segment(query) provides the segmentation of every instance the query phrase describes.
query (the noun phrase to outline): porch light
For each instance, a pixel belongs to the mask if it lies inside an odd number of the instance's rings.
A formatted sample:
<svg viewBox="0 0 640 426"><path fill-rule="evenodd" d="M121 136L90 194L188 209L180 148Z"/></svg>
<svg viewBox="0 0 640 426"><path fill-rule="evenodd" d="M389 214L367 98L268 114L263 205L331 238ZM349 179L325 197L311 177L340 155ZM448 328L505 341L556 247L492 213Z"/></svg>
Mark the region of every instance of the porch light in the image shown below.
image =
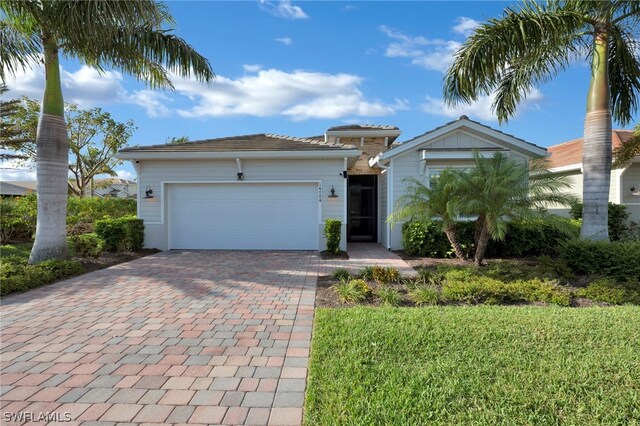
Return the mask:
<svg viewBox="0 0 640 426"><path fill-rule="evenodd" d="M332 184L332 187L330 191L330 196L329 194L328 198L338 198L338 195L336 195L334 186Z"/></svg>
<svg viewBox="0 0 640 426"><path fill-rule="evenodd" d="M631 193L631 195L636 196L640 196L640 189L636 188L636 186L632 186L630 189Z"/></svg>
<svg viewBox="0 0 640 426"><path fill-rule="evenodd" d="M237 179L238 181L242 181L244 179L243 172L238 172L237 175Z"/></svg>
<svg viewBox="0 0 640 426"><path fill-rule="evenodd" d="M147 185L145 191L145 195L144 199L150 199L154 198L152 194L153 194L153 192L150 186Z"/></svg>

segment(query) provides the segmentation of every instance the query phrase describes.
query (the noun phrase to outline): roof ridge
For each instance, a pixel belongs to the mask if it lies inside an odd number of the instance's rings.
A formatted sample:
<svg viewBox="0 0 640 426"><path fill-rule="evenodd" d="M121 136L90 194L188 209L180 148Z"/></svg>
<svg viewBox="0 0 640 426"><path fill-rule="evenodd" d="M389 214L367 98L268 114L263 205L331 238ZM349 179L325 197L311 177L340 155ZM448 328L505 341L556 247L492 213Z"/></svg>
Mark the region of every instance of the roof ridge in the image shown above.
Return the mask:
<svg viewBox="0 0 640 426"><path fill-rule="evenodd" d="M271 137L286 140L296 141L299 142L303 142L316 145L323 145L341 147L347 147L352 145L346 145L341 143L329 142L322 140L313 139L297 137L290 136L278 134L269 133L265 133L265 137Z"/></svg>

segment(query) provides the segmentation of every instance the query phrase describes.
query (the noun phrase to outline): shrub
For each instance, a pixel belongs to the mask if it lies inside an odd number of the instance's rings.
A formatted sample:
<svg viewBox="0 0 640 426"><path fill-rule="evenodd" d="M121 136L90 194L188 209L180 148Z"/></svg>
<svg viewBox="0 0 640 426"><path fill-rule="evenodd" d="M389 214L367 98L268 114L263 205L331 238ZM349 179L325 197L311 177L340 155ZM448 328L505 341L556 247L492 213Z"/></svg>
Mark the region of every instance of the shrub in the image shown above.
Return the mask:
<svg viewBox="0 0 640 426"><path fill-rule="evenodd" d="M351 277L349 271L343 268L338 268L333 272L332 277L340 281L348 281Z"/></svg>
<svg viewBox="0 0 640 426"><path fill-rule="evenodd" d="M138 251L142 249L144 241L144 228L143 221L134 217L121 217L123 218L99 220L95 223L95 232L104 242L104 249L111 251Z"/></svg>
<svg viewBox="0 0 640 426"><path fill-rule="evenodd" d="M599 242L587 240L576 240L564 244L561 252L561 256L575 273L591 275L592 274L601 275L614 278L619 281L624 281L640 277L640 242Z"/></svg>
<svg viewBox="0 0 640 426"><path fill-rule="evenodd" d="M640 281L636 278L623 283L614 280L610 278L601 278L592 282L585 288L577 291L575 295L596 301L604 302L616 305L631 304L640 305Z"/></svg>
<svg viewBox="0 0 640 426"><path fill-rule="evenodd" d="M402 229L402 242L404 251L409 255L440 258L448 257L452 257L453 253L450 243L443 231L440 224L436 221L411 221L403 224ZM467 252L473 247L474 241L474 222L460 222L455 225L455 230L461 245Z"/></svg>
<svg viewBox="0 0 640 426"><path fill-rule="evenodd" d="M391 287L382 286L377 289L375 293L376 295L383 305L396 307L402 303L402 297L399 291Z"/></svg>
<svg viewBox="0 0 640 426"><path fill-rule="evenodd" d="M341 228L342 222L337 219L328 219L325 221L324 234L326 239L327 251L337 254L340 250Z"/></svg>
<svg viewBox="0 0 640 426"><path fill-rule="evenodd" d="M360 271L358 276L362 279L366 281L370 281L373 280L374 268L373 266L364 266Z"/></svg>
<svg viewBox="0 0 640 426"><path fill-rule="evenodd" d="M360 279L355 279L334 285L333 287L338 294L341 303L358 303L363 301L371 294L371 289L365 281Z"/></svg>
<svg viewBox="0 0 640 426"><path fill-rule="evenodd" d="M435 305L439 303L441 298L439 290L435 286L427 285L420 285L422 286L417 286L408 294L411 301L413 301L417 306L430 305Z"/></svg>
<svg viewBox="0 0 640 426"><path fill-rule="evenodd" d="M35 196L26 196L24 197L0 198L0 244L5 244L13 242L26 241L30 240L35 232L36 220Z"/></svg>
<svg viewBox="0 0 640 426"><path fill-rule="evenodd" d="M371 274L371 278L379 284L385 284L393 282L397 282L400 278L400 274L397 268L389 267L373 266Z"/></svg>
<svg viewBox="0 0 640 426"><path fill-rule="evenodd" d="M67 205L67 224L71 234L75 228L89 227L88 232L92 231L92 227L97 220L110 219L131 216L135 216L137 203L135 199L130 199L111 197L99 198L101 197L86 197L82 198L76 197L69 197Z"/></svg>
<svg viewBox="0 0 640 426"><path fill-rule="evenodd" d="M448 273L442 288L442 295L446 300L473 303L497 304L502 303L533 302L543 302L556 304L562 306L569 306L571 301L571 295L569 291L558 286L556 281L550 280L543 280L535 278L530 280L517 280L506 283L496 279L484 276L477 276L470 274L464 275Z"/></svg>
<svg viewBox="0 0 640 426"><path fill-rule="evenodd" d="M13 263L9 263L4 261L0 261L0 294L4 296L11 293L19 291L24 291L48 284L58 279L77 275L83 273L83 268L78 262L69 260L50 260L34 265L22 265Z"/></svg>
<svg viewBox="0 0 640 426"><path fill-rule="evenodd" d="M626 205L609 202L608 205L608 226L609 236L612 241L618 241L624 239L628 231L627 221L630 215ZM582 219L583 203L577 202L572 205L569 212L572 218L577 219Z"/></svg>
<svg viewBox="0 0 640 426"><path fill-rule="evenodd" d="M103 241L94 233L90 233L86 234L72 236L71 239L73 246L73 251L76 256L85 257L98 257L102 253L103 249Z"/></svg>

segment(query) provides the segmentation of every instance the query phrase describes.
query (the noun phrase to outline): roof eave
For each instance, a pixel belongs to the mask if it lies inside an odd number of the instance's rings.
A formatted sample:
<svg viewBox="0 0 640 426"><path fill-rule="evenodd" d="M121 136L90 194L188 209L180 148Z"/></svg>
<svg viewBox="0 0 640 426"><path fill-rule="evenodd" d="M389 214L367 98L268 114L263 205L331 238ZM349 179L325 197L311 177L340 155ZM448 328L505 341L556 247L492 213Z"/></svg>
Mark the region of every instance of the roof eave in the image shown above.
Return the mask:
<svg viewBox="0 0 640 426"><path fill-rule="evenodd" d="M149 150L129 151L121 151L115 157L122 160L152 160L205 159L278 159L282 158L293 159L322 158L343 158L358 157L361 151L354 149L337 149L335 150L317 150L295 151L232 151L214 152L174 151L153 151Z"/></svg>

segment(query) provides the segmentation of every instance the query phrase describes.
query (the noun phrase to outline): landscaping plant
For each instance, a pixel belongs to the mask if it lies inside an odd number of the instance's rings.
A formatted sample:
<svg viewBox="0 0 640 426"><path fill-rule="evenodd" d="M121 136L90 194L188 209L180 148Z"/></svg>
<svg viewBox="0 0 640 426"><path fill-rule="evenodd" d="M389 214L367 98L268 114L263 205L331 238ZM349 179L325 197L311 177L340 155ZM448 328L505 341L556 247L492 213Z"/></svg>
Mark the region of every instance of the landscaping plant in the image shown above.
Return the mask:
<svg viewBox="0 0 640 426"><path fill-rule="evenodd" d="M342 222L337 219L329 219L325 220L324 235L326 239L327 251L331 253L338 254L340 251L341 229Z"/></svg>

